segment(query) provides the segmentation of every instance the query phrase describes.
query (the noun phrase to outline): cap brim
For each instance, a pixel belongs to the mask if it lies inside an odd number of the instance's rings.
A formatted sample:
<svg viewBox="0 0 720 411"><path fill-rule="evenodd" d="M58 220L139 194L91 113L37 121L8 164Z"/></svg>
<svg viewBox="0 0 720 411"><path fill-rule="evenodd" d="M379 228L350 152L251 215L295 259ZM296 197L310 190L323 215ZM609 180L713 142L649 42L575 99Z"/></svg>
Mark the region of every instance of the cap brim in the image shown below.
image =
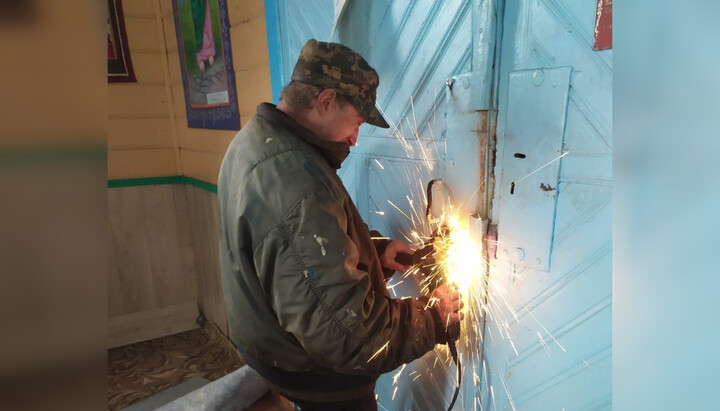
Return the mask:
<svg viewBox="0 0 720 411"><path fill-rule="evenodd" d="M390 126L384 118L377 109L374 105L372 109L369 113L364 113L367 123L381 128L389 128Z"/></svg>

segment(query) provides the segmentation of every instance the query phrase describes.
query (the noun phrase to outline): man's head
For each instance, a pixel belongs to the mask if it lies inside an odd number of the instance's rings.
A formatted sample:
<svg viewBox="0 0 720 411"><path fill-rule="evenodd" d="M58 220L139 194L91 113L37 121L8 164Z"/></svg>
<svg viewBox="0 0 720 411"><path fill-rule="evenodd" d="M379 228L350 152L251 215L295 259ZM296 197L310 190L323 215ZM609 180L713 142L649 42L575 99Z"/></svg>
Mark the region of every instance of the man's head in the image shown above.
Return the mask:
<svg viewBox="0 0 720 411"><path fill-rule="evenodd" d="M302 124L309 128L321 138L332 141L345 141L352 145L356 142L359 125L364 121L383 128L390 127L375 107L376 92L379 81L377 73L361 56L345 46L335 43L326 43L310 40L304 46L293 71L291 83L283 90L278 108L289 113Z"/></svg>

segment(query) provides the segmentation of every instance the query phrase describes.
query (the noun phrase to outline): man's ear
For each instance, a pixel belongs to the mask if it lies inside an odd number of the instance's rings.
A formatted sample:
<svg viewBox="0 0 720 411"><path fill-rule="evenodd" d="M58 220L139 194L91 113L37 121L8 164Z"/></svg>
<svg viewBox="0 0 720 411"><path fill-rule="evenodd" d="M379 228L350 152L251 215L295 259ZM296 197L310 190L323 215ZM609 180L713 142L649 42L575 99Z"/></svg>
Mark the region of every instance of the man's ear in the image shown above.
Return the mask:
<svg viewBox="0 0 720 411"><path fill-rule="evenodd" d="M335 101L337 95L335 89L324 89L318 94L317 99L317 107L320 112L323 113L327 112Z"/></svg>

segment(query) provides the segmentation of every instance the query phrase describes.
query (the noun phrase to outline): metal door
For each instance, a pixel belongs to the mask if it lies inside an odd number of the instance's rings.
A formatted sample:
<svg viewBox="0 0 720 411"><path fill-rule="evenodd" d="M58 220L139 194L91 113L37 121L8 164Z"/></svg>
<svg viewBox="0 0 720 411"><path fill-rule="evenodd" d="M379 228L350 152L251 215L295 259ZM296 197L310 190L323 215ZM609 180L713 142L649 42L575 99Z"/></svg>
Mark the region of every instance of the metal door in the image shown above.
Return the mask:
<svg viewBox="0 0 720 411"><path fill-rule="evenodd" d="M505 2L499 86L496 179L492 216L498 227L498 257L491 269L489 291L492 311L486 323L482 396L485 410L590 410L611 409L611 223L612 159L611 124L612 50L593 51L593 30L597 2L569 0L519 0Z"/></svg>
<svg viewBox="0 0 720 411"><path fill-rule="evenodd" d="M591 1L557 0L508 0L505 10L493 0L447 1L349 0L337 26L336 39L363 54L380 75L379 105L397 128L390 133L370 126L361 127L358 145L339 171L367 224L389 236L407 236L413 227L422 229L423 187L430 178L443 178L458 185L456 192L474 192L478 176L464 180L457 170L484 169L484 160L474 153L461 153L485 131L472 116L497 107L497 145L492 217L499 227L499 258L491 266L490 285L491 315L487 318L482 367L474 369L466 363L463 389L454 409L494 409L547 410L603 409L611 407L610 372L611 349L610 336L611 292L610 288L611 112L612 51L592 51L595 4ZM300 49L307 39L329 40L336 0L265 0L274 98L288 80ZM455 375L451 366L437 366L435 352L379 379L377 389L379 409L416 410L444 409L449 402ZM502 26L502 52L492 72L496 3ZM411 281L394 278L391 283L396 294L417 294L419 288ZM499 81L496 104L490 105L490 81L494 74ZM454 93L447 90L446 79L457 79Z"/></svg>
<svg viewBox="0 0 720 411"><path fill-rule="evenodd" d="M403 1L384 0L335 2L331 0L293 1L266 1L271 62L277 68L273 72L273 94L277 96L281 87L287 82L302 44L310 38L328 42L334 22L336 4L346 3L334 39L360 52L379 73L378 104L392 124L391 131L365 125L361 127L358 141L339 173L368 225L388 236L416 241L411 236L411 230L426 231L424 189L429 180L444 177L446 166L446 113L448 109L446 79L471 71L474 55L471 29L474 23L473 8L480 2L431 0ZM379 409L406 410L428 410L445 408L449 403L454 381L454 368L443 363L437 364L435 351L426 356L382 377L376 387ZM419 288L412 278L402 279L396 276L389 283L394 295L419 295ZM457 167L474 166L465 164L458 158ZM464 400L461 396L456 407L461 407Z"/></svg>

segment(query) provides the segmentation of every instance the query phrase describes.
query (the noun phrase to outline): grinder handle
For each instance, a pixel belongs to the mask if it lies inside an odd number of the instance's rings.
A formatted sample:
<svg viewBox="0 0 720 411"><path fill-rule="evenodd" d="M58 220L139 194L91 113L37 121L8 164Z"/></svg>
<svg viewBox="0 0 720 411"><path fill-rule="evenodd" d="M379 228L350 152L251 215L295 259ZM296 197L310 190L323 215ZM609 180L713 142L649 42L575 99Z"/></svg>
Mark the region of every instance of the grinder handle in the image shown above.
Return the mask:
<svg viewBox="0 0 720 411"><path fill-rule="evenodd" d="M413 254L406 253L402 252L401 252L396 255L395 260L399 263L405 266L409 266L413 264L414 263L413 258Z"/></svg>
<svg viewBox="0 0 720 411"><path fill-rule="evenodd" d="M460 322L456 322L449 325L446 330L446 336L448 341L455 341L459 338L460 332Z"/></svg>
<svg viewBox="0 0 720 411"><path fill-rule="evenodd" d="M417 250L412 254L401 252L396 255L395 260L399 263L403 265L408 266L418 263L422 261L426 258L433 258L429 255L435 252L434 246L431 242L427 244L425 244L423 248Z"/></svg>

